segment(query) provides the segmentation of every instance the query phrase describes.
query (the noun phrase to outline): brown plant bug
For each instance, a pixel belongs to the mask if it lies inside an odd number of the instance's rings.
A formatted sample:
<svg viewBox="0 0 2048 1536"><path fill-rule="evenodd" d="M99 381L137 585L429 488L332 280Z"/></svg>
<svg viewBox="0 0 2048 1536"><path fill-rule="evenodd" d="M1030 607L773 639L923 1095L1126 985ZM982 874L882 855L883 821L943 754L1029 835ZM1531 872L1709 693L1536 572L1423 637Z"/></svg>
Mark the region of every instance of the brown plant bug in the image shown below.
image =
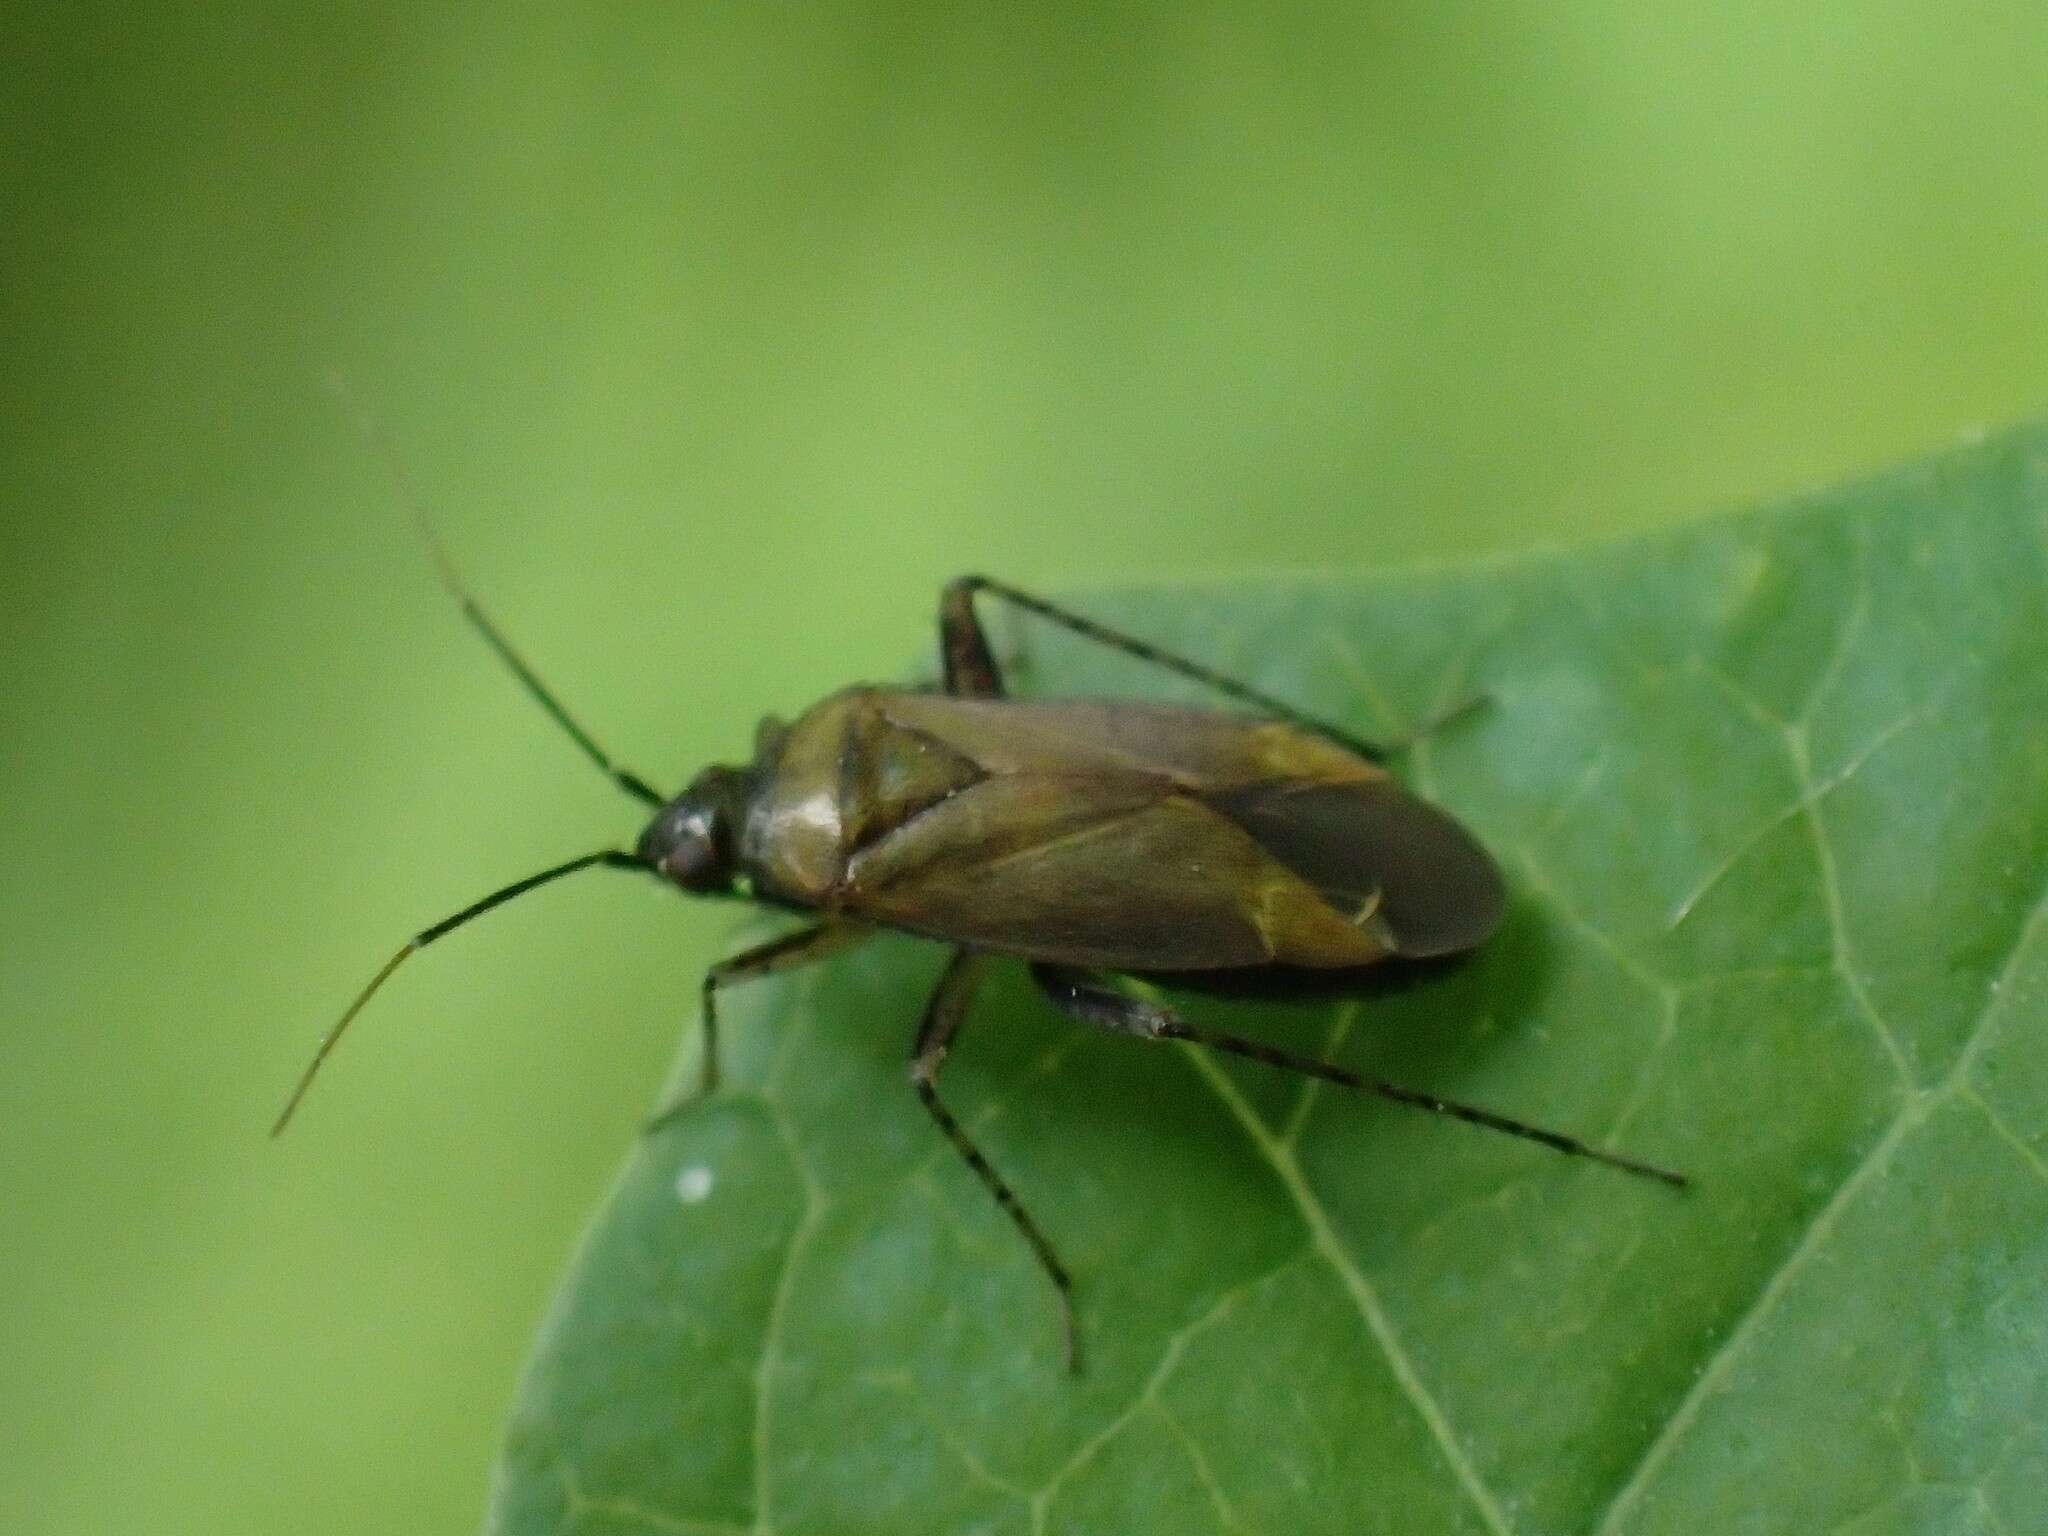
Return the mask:
<svg viewBox="0 0 2048 1536"><path fill-rule="evenodd" d="M593 866L649 873L690 894L746 899L803 914L805 926L713 965L702 980L701 1094L718 1087L716 996L722 986L806 965L889 928L953 945L910 1046L909 1081L934 1121L1016 1227L1055 1289L1067 1364L1077 1363L1070 1274L1037 1224L939 1097L936 1083L988 960L1018 958L1052 1006L1079 1023L1148 1041L1183 1041L1475 1124L1682 1188L1685 1177L1543 1128L1204 1027L1114 987L1117 975L1230 991L1271 979L1386 974L1473 951L1499 927L1506 896L1496 863L1458 821L1403 787L1382 765L1394 746L1375 745L1215 671L987 577L964 577L946 586L939 605L943 684L930 691L859 685L828 696L791 723L763 721L751 763L707 768L672 799L614 763L547 688L466 590L429 527L426 532L443 583L486 642L592 762L654 813L632 848L594 851L511 883L414 935L381 967L325 1037L272 1130L281 1133L342 1032L406 958L474 918L539 886ZM1249 714L1114 700L1013 700L974 608L977 596L994 599L1212 690Z"/></svg>

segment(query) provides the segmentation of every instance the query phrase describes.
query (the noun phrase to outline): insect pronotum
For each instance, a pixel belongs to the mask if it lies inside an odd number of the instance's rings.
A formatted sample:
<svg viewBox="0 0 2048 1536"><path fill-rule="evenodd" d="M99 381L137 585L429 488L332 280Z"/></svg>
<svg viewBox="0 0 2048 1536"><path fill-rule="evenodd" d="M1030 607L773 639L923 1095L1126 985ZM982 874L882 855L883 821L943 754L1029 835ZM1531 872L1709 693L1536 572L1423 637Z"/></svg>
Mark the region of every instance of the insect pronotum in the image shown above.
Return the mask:
<svg viewBox="0 0 2048 1536"><path fill-rule="evenodd" d="M1079 1023L1148 1041L1183 1041L1540 1143L1553 1149L1682 1187L1683 1176L1534 1125L1188 1022L1171 1009L1118 990L1114 977L1152 977L1195 988L1315 976L1328 980L1468 953L1497 929L1505 902L1501 876L1482 846L1447 813L1406 790L1381 765L1390 752L1199 664L984 576L947 585L939 605L943 684L934 691L858 685L828 696L791 723L763 721L751 763L709 767L673 798L616 764L548 689L469 593L429 527L426 532L440 577L470 623L586 756L653 814L633 846L591 852L513 882L415 934L380 968L323 1039L272 1130L281 1133L342 1033L406 958L493 908L549 882L594 866L649 873L689 893L748 899L804 914L804 926L712 965L702 980L701 1095L718 1089L717 992L727 985L812 963L885 928L908 931L954 947L912 1038L908 1079L936 1124L1020 1233L1055 1291L1066 1361L1077 1363L1071 1277L1051 1242L938 1095L939 1076L989 961L1014 956L1053 1007ZM1248 713L1093 700L1011 700L973 604L990 597L1215 691Z"/></svg>

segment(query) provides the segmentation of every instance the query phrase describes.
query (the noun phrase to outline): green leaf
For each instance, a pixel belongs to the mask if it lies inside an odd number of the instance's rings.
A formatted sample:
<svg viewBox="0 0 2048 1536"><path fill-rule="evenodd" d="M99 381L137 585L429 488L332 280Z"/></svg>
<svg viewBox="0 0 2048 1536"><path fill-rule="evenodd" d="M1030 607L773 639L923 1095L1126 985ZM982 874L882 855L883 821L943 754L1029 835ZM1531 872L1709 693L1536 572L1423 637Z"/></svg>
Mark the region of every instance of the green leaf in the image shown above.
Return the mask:
<svg viewBox="0 0 2048 1536"><path fill-rule="evenodd" d="M730 1087L636 1147L554 1305L519 1397L492 1504L503 1533L1547 1533L2034 1531L2048 1529L2048 836L2048 433L2033 429L1791 506L1616 547L1394 577L1173 588L1082 606L1361 729L1391 734L1477 689L1489 704L1417 747L1403 769L1496 849L1515 893L1505 930L1464 969L1406 994L1313 1007L1184 1001L1195 1017L1600 1141L1693 1175L1686 1194L1505 1137L1186 1049L1081 1033L1008 974L982 996L941 1086L1075 1273L1086 1373L1062 1373L1051 1292L1009 1224L931 1125L905 1082L904 1057L940 951L892 937L808 973L729 994ZM1175 693L1124 661L1024 625L1028 687Z"/></svg>

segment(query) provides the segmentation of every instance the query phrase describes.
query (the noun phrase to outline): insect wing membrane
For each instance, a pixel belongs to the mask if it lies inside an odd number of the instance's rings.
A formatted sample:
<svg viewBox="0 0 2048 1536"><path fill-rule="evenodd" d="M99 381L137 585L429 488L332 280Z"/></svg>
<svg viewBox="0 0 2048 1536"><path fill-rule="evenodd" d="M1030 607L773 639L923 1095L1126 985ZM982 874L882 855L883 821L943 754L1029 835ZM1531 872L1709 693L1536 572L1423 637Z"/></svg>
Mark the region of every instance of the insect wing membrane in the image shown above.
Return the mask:
<svg viewBox="0 0 2048 1536"><path fill-rule="evenodd" d="M1245 829L1269 855L1303 878L1339 910L1352 911L1377 900L1376 920L1398 956L1421 959L1460 953L1480 945L1499 926L1506 895L1497 866L1476 839L1451 816L1387 778L1339 784L1285 782L1233 790L1211 797L1208 803Z"/></svg>

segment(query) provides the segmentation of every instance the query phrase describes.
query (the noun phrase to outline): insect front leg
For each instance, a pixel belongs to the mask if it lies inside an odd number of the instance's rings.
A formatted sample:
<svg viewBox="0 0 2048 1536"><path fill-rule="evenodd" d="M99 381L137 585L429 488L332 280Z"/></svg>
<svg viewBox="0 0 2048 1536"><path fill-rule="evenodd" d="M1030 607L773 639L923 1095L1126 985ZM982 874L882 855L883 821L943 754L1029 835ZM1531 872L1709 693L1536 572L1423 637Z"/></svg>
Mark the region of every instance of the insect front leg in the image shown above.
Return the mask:
<svg viewBox="0 0 2048 1536"><path fill-rule="evenodd" d="M1093 1026L1147 1040L1180 1040L1334 1084L1341 1087L1539 1143L1565 1154L1582 1157L1682 1188L1689 1182L1683 1175L1597 1148L1575 1137L1505 1117L1486 1110L1358 1074L1335 1064L1283 1051L1252 1040L1191 1025L1171 1011L1110 989L1089 973L1068 967L1041 964L1031 967L1034 980L1053 1005L1071 1017Z"/></svg>
<svg viewBox="0 0 2048 1536"><path fill-rule="evenodd" d="M986 963L986 957L964 948L956 950L929 998L912 1050L908 1077L941 1131L1027 1241L1037 1261L1054 1286L1059 1307L1064 1358L1069 1371L1079 1370L1070 1276L1031 1216L937 1095L936 1077L965 1018Z"/></svg>
<svg viewBox="0 0 2048 1536"><path fill-rule="evenodd" d="M718 1085L716 997L720 987L813 964L844 950L870 936L870 930L854 923L819 923L800 928L718 962L707 969L701 985L702 1036L700 1078L696 1092L681 1094L652 1117L645 1130L658 1131L699 1098L710 1095Z"/></svg>

